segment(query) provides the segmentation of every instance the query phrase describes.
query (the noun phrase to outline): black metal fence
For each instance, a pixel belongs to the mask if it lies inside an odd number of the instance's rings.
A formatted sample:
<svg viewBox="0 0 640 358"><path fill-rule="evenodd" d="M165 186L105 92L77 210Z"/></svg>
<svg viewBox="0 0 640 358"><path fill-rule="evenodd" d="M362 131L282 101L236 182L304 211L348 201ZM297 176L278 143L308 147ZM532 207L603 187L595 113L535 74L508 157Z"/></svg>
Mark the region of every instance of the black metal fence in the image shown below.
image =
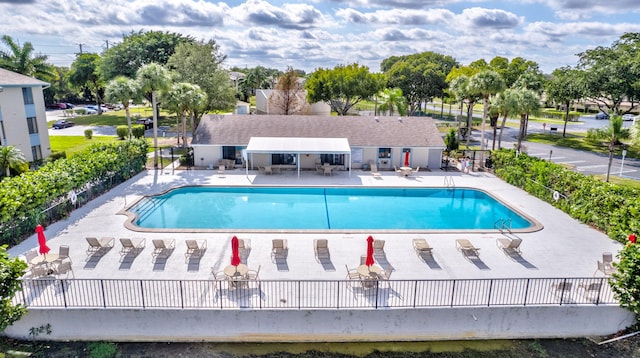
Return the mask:
<svg viewBox="0 0 640 358"><path fill-rule="evenodd" d="M146 280L104 279L48 279L23 280L21 289L14 298L13 303L25 305L30 308L39 307L145 309L236 309L240 308L261 309L370 309L479 306L586 305L617 305L606 278L528 278L494 279L428 280L392 280L370 281L348 280L263 280L241 281L199 280Z"/></svg>

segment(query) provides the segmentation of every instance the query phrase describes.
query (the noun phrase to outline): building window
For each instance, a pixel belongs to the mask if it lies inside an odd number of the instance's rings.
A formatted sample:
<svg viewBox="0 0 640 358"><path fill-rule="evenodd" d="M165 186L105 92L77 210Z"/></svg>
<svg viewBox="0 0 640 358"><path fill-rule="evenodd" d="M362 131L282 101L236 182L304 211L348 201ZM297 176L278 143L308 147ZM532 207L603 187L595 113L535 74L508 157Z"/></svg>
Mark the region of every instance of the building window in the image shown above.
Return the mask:
<svg viewBox="0 0 640 358"><path fill-rule="evenodd" d="M295 154L272 154L272 164L276 165L280 164L285 165L294 165L296 164L295 160L296 156Z"/></svg>
<svg viewBox="0 0 640 358"><path fill-rule="evenodd" d="M26 105L30 104L34 104L33 96L32 92L32 88L28 87L29 88L22 88L23 98L25 106Z"/></svg>
<svg viewBox="0 0 640 358"><path fill-rule="evenodd" d="M33 159L34 162L42 159L41 145L36 145L31 147Z"/></svg>
<svg viewBox="0 0 640 358"><path fill-rule="evenodd" d="M36 117L28 117L27 120L29 134L34 134L38 133L38 129Z"/></svg>
<svg viewBox="0 0 640 358"><path fill-rule="evenodd" d="M391 158L391 148L379 148L378 153L379 151L378 158Z"/></svg>

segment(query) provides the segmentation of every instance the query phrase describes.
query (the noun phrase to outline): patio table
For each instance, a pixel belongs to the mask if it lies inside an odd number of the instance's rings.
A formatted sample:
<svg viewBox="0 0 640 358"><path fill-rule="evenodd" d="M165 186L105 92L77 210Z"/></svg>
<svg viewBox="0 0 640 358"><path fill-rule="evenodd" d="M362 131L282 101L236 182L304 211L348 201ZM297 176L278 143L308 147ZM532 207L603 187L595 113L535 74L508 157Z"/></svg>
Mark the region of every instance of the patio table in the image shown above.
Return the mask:
<svg viewBox="0 0 640 358"><path fill-rule="evenodd" d="M382 271L381 267L376 265L369 266L365 265L359 265L357 269L358 274L366 278L372 278L376 279L381 275Z"/></svg>

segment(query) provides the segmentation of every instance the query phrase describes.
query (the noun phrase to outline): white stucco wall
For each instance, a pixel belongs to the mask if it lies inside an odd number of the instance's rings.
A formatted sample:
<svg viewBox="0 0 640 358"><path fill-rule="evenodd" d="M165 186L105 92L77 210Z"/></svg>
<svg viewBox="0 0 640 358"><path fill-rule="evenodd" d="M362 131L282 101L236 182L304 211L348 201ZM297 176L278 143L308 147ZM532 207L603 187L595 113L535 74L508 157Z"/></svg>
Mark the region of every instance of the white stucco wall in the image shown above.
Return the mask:
<svg viewBox="0 0 640 358"><path fill-rule="evenodd" d="M30 328L50 324L53 332L49 335L40 335L35 339L58 340L157 341L281 342L400 341L540 338L559 338L610 335L629 326L635 322L633 314L617 306L592 306L564 305L558 306L431 308L421 309L337 310L261 310L243 309L237 310L87 309L31 309L27 315L5 331L6 335L14 338L31 339L28 334Z"/></svg>

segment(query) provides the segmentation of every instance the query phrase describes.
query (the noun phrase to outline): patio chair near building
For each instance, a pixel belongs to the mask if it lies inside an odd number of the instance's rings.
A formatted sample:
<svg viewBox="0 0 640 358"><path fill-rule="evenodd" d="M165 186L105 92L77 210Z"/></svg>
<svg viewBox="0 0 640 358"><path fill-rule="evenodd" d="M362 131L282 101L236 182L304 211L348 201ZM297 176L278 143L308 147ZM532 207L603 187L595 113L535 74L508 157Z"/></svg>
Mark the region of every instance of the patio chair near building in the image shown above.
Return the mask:
<svg viewBox="0 0 640 358"><path fill-rule="evenodd" d="M60 245L58 253L58 257L53 263L54 265L58 265L66 261L72 262L69 256L70 252L70 249L68 245Z"/></svg>
<svg viewBox="0 0 640 358"><path fill-rule="evenodd" d="M54 267L53 272L59 279L61 275L66 275L67 279L70 272L71 273L73 278L75 278L75 274L74 274L71 261L63 261L63 262Z"/></svg>
<svg viewBox="0 0 640 358"><path fill-rule="evenodd" d="M97 254L98 252L110 250L113 247L115 239L112 237L104 237L100 239L93 237L85 237L88 244L87 255Z"/></svg>
<svg viewBox="0 0 640 358"><path fill-rule="evenodd" d="M376 239L373 243L374 253L376 255L385 255L384 248L385 244L385 240L380 240Z"/></svg>

